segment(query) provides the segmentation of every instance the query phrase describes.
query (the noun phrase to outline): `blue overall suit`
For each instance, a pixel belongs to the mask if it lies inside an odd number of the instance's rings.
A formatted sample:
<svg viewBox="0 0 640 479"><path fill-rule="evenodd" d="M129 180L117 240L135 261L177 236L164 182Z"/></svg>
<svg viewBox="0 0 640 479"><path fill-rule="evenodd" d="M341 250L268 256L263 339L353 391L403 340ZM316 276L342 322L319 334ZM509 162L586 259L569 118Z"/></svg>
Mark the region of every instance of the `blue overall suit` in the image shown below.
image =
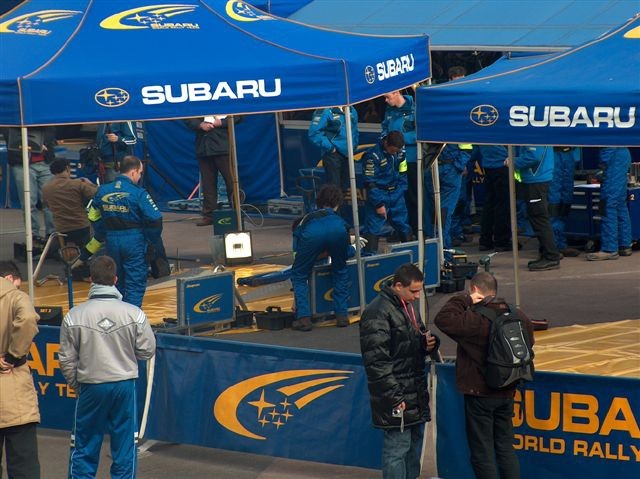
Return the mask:
<svg viewBox="0 0 640 479"><path fill-rule="evenodd" d="M442 215L442 228L443 248L452 248L451 225L451 219L460 195L462 175L465 166L469 160L471 152L471 145L446 144L438 160L438 168L440 184L440 199ZM435 207L434 191L432 174L430 169L425 172L425 231L428 236L434 237Z"/></svg>
<svg viewBox="0 0 640 479"><path fill-rule="evenodd" d="M399 131L403 133L405 144L404 148L407 165L407 190L405 194L405 203L408 211L409 221L413 231L417 231L417 145L415 123L415 103L413 97L409 95L403 95L405 102L401 107L387 105L384 118L381 124L382 136L386 136L391 131Z"/></svg>
<svg viewBox="0 0 640 479"><path fill-rule="evenodd" d="M600 192L600 201L604 203L604 207L601 206L601 251L612 253L622 249L630 248L632 239L630 215L627 204L627 175L631 162L631 155L628 148L601 148L600 153L600 165L604 171L604 177Z"/></svg>
<svg viewBox="0 0 640 479"><path fill-rule="evenodd" d="M312 316L309 301L309 279L314 265L320 256L327 253L331 258L331 274L334 287L332 297L336 316L347 316L349 289L348 272L346 264L350 249L348 226L342 218L331 208L324 208L307 214L293 231L293 242L294 260L291 271L291 279L293 286L297 319Z"/></svg>
<svg viewBox="0 0 640 479"><path fill-rule="evenodd" d="M573 196L574 177L575 167L581 158L581 149L573 147L554 147L554 163L553 178L549 188L549 210L555 241L558 249L563 250L567 248L567 242L565 236L565 230L567 219L570 213Z"/></svg>
<svg viewBox="0 0 640 479"><path fill-rule="evenodd" d="M146 190L135 184L126 175L119 175L114 182L103 185L97 191L89 214L91 219L95 220L96 236L106 237L106 253L115 260L118 269L117 273L118 279L117 288L123 295L123 301L140 307L146 290L148 266L145 257L148 245L153 246L156 255L166 257L161 237L162 229L162 215Z"/></svg>
<svg viewBox="0 0 640 479"><path fill-rule="evenodd" d="M335 107L333 108L319 109L314 111L308 134L309 140L320 149L326 176L325 182L343 188L347 186L349 176L348 167L348 154L345 116L341 108ZM358 145L359 136L358 129L358 116L354 107L350 107L352 141L354 152Z"/></svg>
<svg viewBox="0 0 640 479"><path fill-rule="evenodd" d="M376 237L382 235L386 220L397 231L402 242L408 241L412 231L408 221L408 215L404 197L407 187L407 162L398 155L390 154L383 149L383 139L380 139L377 145L369 149L363 156L364 164L364 178L367 194L365 205L365 219L366 229L369 234ZM387 218L379 215L376 211L381 206L385 206Z"/></svg>

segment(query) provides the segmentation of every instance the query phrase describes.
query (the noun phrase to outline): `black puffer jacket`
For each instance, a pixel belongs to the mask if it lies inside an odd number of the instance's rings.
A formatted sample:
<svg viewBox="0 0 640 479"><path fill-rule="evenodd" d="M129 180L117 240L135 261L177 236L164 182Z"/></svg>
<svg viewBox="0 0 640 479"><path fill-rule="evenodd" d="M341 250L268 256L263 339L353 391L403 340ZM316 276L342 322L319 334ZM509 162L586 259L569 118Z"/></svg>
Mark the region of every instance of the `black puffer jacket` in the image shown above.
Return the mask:
<svg viewBox="0 0 640 479"><path fill-rule="evenodd" d="M409 426L430 421L429 397L425 373L426 345L425 337L412 326L412 322L405 313L400 299L393 291L389 284L384 284L379 294L365 310L360 321L360 344L368 380L368 387L371 399L372 419L375 427L384 428L400 428L400 419L392 417L392 409L404 401L406 405L404 413L404 425Z"/></svg>

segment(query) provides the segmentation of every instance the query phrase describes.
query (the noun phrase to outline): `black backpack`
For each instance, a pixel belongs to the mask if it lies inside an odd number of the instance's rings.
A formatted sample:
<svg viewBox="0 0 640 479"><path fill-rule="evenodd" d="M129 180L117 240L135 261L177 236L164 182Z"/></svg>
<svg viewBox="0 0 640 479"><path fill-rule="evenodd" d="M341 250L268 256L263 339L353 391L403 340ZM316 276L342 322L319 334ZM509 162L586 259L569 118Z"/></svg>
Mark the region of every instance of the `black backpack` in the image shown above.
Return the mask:
<svg viewBox="0 0 640 479"><path fill-rule="evenodd" d="M532 341L527 328L514 306L509 303L507 312L500 314L495 310L482 305L474 310L490 320L491 324L484 375L487 383L491 388L497 389L506 387L518 382L533 380L534 371Z"/></svg>

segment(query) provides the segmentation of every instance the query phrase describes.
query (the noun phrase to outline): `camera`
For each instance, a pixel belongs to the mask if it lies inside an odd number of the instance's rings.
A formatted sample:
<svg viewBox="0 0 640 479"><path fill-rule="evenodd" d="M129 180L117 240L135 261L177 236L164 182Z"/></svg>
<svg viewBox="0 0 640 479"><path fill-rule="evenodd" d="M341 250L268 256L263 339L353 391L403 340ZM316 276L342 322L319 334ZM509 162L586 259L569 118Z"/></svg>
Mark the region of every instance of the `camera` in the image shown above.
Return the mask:
<svg viewBox="0 0 640 479"><path fill-rule="evenodd" d="M402 409L398 407L399 408L393 408L392 411L392 417L402 417L403 415L403 411Z"/></svg>

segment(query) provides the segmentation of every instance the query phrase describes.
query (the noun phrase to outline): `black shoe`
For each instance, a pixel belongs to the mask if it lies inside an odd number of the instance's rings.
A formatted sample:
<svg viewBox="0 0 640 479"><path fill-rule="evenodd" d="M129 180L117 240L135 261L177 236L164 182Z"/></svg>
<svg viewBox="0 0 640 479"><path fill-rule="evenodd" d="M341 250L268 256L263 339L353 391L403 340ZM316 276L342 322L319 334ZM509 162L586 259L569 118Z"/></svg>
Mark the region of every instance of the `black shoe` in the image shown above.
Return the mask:
<svg viewBox="0 0 640 479"><path fill-rule="evenodd" d="M301 318L293 321L292 324L291 328L294 330L302 331L307 332L312 330L313 326L310 318L308 317L303 317Z"/></svg>
<svg viewBox="0 0 640 479"><path fill-rule="evenodd" d="M549 260L544 258L537 261L531 262L527 265L530 271L543 271L547 270L558 269L560 266L559 260Z"/></svg>
<svg viewBox="0 0 640 479"><path fill-rule="evenodd" d="M580 255L580 251L578 249L574 248L567 247L567 248L562 249L561 252L564 257L576 257Z"/></svg>
<svg viewBox="0 0 640 479"><path fill-rule="evenodd" d="M201 220L196 223L196 226L208 226L213 225L213 219L209 217L202 217Z"/></svg>
<svg viewBox="0 0 640 479"><path fill-rule="evenodd" d="M350 323L348 317L346 316L336 316L336 326L339 327L345 327L349 326Z"/></svg>

